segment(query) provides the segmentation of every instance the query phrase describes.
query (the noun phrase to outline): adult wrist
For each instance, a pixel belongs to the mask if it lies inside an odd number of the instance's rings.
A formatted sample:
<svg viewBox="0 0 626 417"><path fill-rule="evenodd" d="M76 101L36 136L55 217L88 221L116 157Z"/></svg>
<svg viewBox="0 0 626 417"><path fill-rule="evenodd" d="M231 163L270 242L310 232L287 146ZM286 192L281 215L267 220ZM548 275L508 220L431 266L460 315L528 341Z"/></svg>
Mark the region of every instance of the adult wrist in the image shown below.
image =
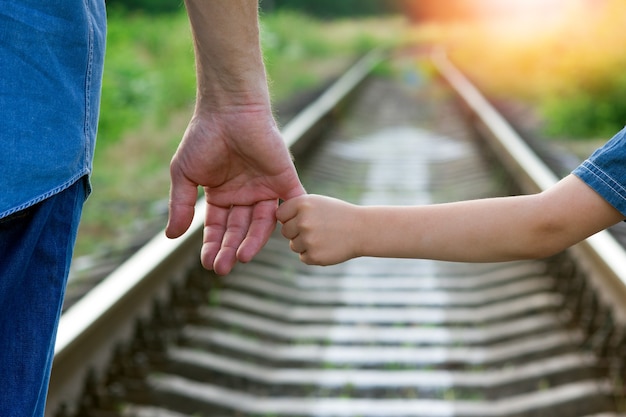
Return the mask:
<svg viewBox="0 0 626 417"><path fill-rule="evenodd" d="M196 100L196 112L255 112L253 113L264 112L271 113L271 104L267 90L260 89L236 90L238 91L228 90L217 87L198 89Z"/></svg>

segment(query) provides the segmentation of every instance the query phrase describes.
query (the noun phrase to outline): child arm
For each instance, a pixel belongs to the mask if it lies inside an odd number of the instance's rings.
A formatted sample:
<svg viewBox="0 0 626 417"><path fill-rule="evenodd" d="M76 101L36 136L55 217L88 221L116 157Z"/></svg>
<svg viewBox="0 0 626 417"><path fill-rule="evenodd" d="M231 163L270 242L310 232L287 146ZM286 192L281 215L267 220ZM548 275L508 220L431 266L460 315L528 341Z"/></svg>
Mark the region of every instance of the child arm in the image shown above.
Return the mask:
<svg viewBox="0 0 626 417"><path fill-rule="evenodd" d="M492 262L546 257L562 250L622 220L623 216L600 196L574 175L570 175L549 189L538 194L477 200L422 206L358 206L320 196L302 196L288 201L280 207L276 217L283 223L282 234L289 239L292 250L299 253L302 261L310 264L329 265L360 256L419 258L471 262Z"/></svg>

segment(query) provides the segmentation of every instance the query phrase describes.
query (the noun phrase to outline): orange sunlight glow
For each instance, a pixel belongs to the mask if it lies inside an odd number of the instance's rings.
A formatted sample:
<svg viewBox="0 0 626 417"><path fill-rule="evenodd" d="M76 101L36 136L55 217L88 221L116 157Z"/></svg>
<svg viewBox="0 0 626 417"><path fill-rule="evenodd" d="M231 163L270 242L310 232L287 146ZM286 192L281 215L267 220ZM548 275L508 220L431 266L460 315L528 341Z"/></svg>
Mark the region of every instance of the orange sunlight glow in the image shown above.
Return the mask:
<svg viewBox="0 0 626 417"><path fill-rule="evenodd" d="M501 36L510 40L535 38L560 29L573 19L579 17L588 0L474 0L474 15L477 21L481 22L487 30L492 31L494 35Z"/></svg>
<svg viewBox="0 0 626 417"><path fill-rule="evenodd" d="M425 42L445 48L451 58L462 66L469 74L489 91L510 94L527 99L568 86L561 80L571 80L576 74L602 74L595 68L607 62L607 55L612 63L624 54L613 51L607 54L606 49L618 44L619 50L623 49L623 36L618 36L626 18L626 6L624 0L414 0L406 2L411 6L406 11L414 25L414 36L417 42ZM607 14L619 24L605 22ZM611 65L618 68L622 65Z"/></svg>
<svg viewBox="0 0 626 417"><path fill-rule="evenodd" d="M496 40L508 41L523 40L529 41L562 29L565 25L590 17L585 15L598 4L607 0L445 0L413 0L407 2L407 11L413 20L419 23L429 22L436 23L458 23L471 24L487 32Z"/></svg>

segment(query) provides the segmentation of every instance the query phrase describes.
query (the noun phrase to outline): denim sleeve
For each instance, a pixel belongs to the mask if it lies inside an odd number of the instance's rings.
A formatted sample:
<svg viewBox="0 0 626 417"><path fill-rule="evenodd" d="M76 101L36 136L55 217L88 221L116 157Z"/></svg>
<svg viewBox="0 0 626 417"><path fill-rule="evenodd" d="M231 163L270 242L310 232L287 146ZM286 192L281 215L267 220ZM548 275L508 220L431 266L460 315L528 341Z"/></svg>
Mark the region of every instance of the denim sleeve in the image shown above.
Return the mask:
<svg viewBox="0 0 626 417"><path fill-rule="evenodd" d="M626 128L624 128L602 147L597 150L586 160L572 172L575 175L587 184L626 217Z"/></svg>

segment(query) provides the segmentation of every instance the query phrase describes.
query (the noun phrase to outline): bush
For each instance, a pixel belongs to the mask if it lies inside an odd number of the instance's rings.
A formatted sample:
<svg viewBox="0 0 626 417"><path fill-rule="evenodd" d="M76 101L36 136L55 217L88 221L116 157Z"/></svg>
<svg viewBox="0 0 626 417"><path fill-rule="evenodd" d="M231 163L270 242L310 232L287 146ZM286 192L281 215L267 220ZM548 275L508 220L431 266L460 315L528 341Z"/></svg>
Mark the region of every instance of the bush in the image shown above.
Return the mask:
<svg viewBox="0 0 626 417"><path fill-rule="evenodd" d="M566 136L583 138L588 137L610 137L623 127L626 121L626 103L623 99L626 95L626 77L618 74L595 88L586 86L572 86L571 90L560 95L547 98L542 105L542 111L548 123L546 133L553 136Z"/></svg>
<svg viewBox="0 0 626 417"><path fill-rule="evenodd" d="M296 11L318 17L325 18L334 18L388 14L399 10L399 0L389 0L385 1L377 0L317 0L313 1L309 0L262 0L260 3L262 9L266 11L275 10L289 10Z"/></svg>
<svg viewBox="0 0 626 417"><path fill-rule="evenodd" d="M261 35L266 67L271 83L271 92L275 101L279 101L293 94L320 84L331 75L339 73L354 59L376 47L385 46L398 41L401 21L387 19L383 25L376 18L355 20L349 19L337 19L330 21L323 21L302 13L288 10L279 11L262 15ZM338 61L344 66L340 68L335 66Z"/></svg>
<svg viewBox="0 0 626 417"><path fill-rule="evenodd" d="M159 16L130 15L111 13L109 17L107 41L107 53L105 61L98 141L100 147L118 140L123 133L131 130L147 120L152 121L163 120L168 113L193 101L195 93L195 77L193 53L187 19L184 13Z"/></svg>
<svg viewBox="0 0 626 417"><path fill-rule="evenodd" d="M108 9L116 10L135 11L140 11L149 14L153 14L170 13L180 9L183 5L183 0L107 0L106 3Z"/></svg>

